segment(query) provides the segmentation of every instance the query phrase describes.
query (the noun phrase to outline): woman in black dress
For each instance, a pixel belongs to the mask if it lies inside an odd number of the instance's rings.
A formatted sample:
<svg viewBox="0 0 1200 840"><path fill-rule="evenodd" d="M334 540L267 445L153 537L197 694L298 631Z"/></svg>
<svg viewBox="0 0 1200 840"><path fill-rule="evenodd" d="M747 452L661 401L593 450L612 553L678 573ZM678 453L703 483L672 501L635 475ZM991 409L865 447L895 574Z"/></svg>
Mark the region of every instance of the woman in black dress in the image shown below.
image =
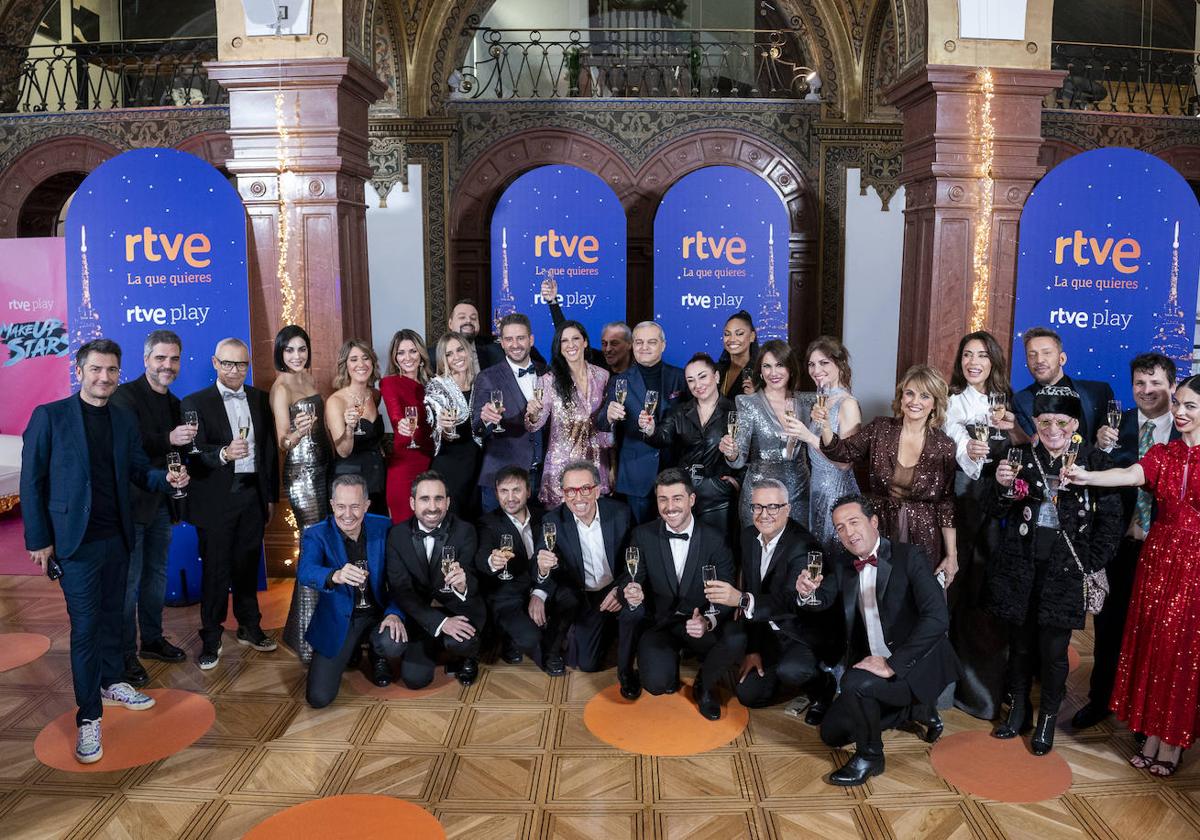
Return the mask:
<svg viewBox="0 0 1200 840"><path fill-rule="evenodd" d="M435 354L437 375L426 384L424 397L428 424L432 432L434 453L430 468L440 473L445 480L450 501L450 510L463 519L471 521L478 517L480 510L478 481L481 464L481 449L471 432L471 410L474 381L478 370L474 354L463 336L456 332L446 332L437 343Z"/></svg>
<svg viewBox="0 0 1200 840"><path fill-rule="evenodd" d="M379 381L377 357L370 345L359 339L349 339L340 349L334 383L335 391L326 403L326 422L334 450L334 458L328 474L330 484L339 474L361 474L367 483L371 513L388 515L386 492L386 469L382 450L384 426L379 406L379 393L375 386Z"/></svg>
<svg viewBox="0 0 1200 840"><path fill-rule="evenodd" d="M759 348L756 338L756 331L750 314L744 310L739 310L727 319L723 332L723 350L716 363L720 394L731 400L738 395L753 393L755 388L753 374Z"/></svg>

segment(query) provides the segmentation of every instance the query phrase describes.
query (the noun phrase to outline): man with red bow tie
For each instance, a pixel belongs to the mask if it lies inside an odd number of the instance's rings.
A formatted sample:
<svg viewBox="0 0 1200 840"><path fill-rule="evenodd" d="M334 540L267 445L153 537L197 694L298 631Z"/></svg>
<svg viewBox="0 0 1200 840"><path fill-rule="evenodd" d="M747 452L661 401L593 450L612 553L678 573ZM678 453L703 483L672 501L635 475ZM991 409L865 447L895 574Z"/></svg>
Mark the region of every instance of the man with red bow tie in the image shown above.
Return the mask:
<svg viewBox="0 0 1200 840"><path fill-rule="evenodd" d="M811 578L806 569L798 576L796 587L800 609L823 610L840 601L844 611L847 648L839 694L821 724L821 737L827 745L841 747L853 741L856 749L850 761L831 775L830 784L853 787L884 771L882 732L912 719L925 724L924 739L932 743L942 732L942 723L936 712L936 701L944 689L959 677L959 666L947 637L949 621L944 591L933 574L929 560L920 548L881 538L872 503L860 494L838 498L832 509L833 524L846 553L829 565L831 574ZM913 714L920 706L935 711Z"/></svg>

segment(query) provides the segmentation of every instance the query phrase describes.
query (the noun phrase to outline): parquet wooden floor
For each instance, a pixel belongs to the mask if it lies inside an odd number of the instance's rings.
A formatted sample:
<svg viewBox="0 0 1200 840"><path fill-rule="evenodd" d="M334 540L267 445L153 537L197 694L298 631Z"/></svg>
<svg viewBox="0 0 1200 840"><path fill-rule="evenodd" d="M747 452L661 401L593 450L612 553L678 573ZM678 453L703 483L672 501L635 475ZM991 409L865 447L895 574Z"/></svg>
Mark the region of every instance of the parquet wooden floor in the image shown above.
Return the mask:
<svg viewBox="0 0 1200 840"><path fill-rule="evenodd" d="M1074 787L1057 799L1029 805L1000 804L963 795L932 772L925 744L907 733L888 734L888 772L859 790L835 789L821 780L845 755L822 746L814 730L776 708L752 712L747 731L728 747L698 756L654 758L624 754L592 738L582 722L583 704L616 676L573 673L553 681L529 664L484 666L481 680L467 690L456 685L431 697L383 701L356 695L346 683L336 704L316 712L303 703L303 669L286 649L264 655L227 642L219 668L205 674L193 664L146 663L155 684L205 692L217 707L217 723L205 737L182 753L143 767L111 773L71 774L44 767L33 756L33 737L46 722L72 707L66 615L58 588L43 578L0 577L0 632L40 632L52 638L52 648L40 661L0 675L0 839L100 838L162 840L169 838L235 838L277 810L316 797L345 793L379 793L418 802L438 816L451 838L514 840L708 840L822 838L1038 838L1200 838L1200 761L1185 763L1178 777L1164 782L1128 767L1129 734L1111 721L1079 737L1060 729L1056 745L1073 769ZM197 607L166 610L167 634L194 655L199 649ZM1070 677L1065 719L1084 701L1092 640L1085 631L1075 637L1083 665ZM948 732L989 729L988 724L951 711L945 715Z"/></svg>

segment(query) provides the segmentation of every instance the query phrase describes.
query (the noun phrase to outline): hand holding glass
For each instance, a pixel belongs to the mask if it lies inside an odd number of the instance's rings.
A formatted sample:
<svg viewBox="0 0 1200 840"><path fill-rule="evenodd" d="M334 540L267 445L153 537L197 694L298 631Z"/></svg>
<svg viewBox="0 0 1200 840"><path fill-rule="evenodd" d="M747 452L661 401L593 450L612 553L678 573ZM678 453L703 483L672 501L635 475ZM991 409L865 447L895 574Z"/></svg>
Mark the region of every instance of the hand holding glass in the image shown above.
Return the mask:
<svg viewBox="0 0 1200 840"><path fill-rule="evenodd" d="M416 436L419 425L419 406L405 406L405 419L409 426L411 439L407 447L409 449L415 449L419 448L416 440Z"/></svg>
<svg viewBox="0 0 1200 840"><path fill-rule="evenodd" d="M195 442L195 436L198 432L199 419L197 410L183 411L183 422L192 429L193 437L191 447L188 451L188 454L199 454L200 452Z"/></svg>
<svg viewBox="0 0 1200 840"><path fill-rule="evenodd" d="M814 581L821 576L823 568L823 556L821 551L809 551L807 557L807 570L810 578ZM818 603L816 596L815 591L800 600L805 604L814 605Z"/></svg>
<svg viewBox="0 0 1200 840"><path fill-rule="evenodd" d="M625 556L625 560L626 568L630 578L630 582L636 583L636 578L640 562L640 549L635 546L631 546L626 549ZM635 605L629 604L628 609L636 609Z"/></svg>
<svg viewBox="0 0 1200 840"><path fill-rule="evenodd" d="M171 451L167 455L167 469L170 473L181 476L184 471L181 456L178 452ZM172 494L170 498L179 499L187 498L187 493L181 488L176 488Z"/></svg>
<svg viewBox="0 0 1200 840"><path fill-rule="evenodd" d="M701 567L704 584L712 583L717 581L717 569L715 565L706 565ZM716 606L712 602L708 602L708 606L703 614L715 619L718 613Z"/></svg>
<svg viewBox="0 0 1200 840"><path fill-rule="evenodd" d="M440 591L443 593L452 593L453 589L445 580L446 577L450 574L457 562L456 552L456 548L452 546L446 546L442 548L441 569L443 575L444 583Z"/></svg>
<svg viewBox="0 0 1200 840"><path fill-rule="evenodd" d="M500 539L500 551L508 556L510 561L514 555L514 538L512 534L501 534ZM512 574L508 570L507 563L496 577L500 580L508 581L514 579Z"/></svg>

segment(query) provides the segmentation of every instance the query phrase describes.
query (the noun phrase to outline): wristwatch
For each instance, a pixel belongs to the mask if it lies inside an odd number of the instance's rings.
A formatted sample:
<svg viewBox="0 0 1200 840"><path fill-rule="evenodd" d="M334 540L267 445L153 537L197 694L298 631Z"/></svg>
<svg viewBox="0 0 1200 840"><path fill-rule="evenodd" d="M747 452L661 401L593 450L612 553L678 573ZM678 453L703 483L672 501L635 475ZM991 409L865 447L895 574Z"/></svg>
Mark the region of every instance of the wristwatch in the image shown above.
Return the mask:
<svg viewBox="0 0 1200 840"><path fill-rule="evenodd" d="M743 592L738 605L741 610L745 612L750 608L752 601L752 595L748 592Z"/></svg>

